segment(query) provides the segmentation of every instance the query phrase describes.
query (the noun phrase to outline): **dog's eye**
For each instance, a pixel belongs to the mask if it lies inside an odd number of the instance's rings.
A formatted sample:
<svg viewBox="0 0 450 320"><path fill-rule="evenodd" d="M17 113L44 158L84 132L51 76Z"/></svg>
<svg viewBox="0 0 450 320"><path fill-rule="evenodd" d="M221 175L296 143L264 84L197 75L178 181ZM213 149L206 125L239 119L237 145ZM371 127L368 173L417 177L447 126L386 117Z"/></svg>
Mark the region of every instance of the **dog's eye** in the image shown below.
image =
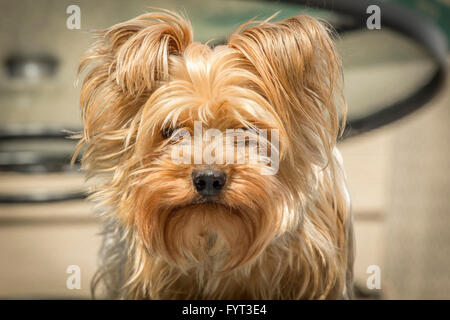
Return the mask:
<svg viewBox="0 0 450 320"><path fill-rule="evenodd" d="M246 131L257 131L258 129L254 127L249 127L247 126L243 127L245 126L238 128L238 130L241 130L245 132Z"/></svg>
<svg viewBox="0 0 450 320"><path fill-rule="evenodd" d="M161 130L161 134L164 139L167 139L171 137L175 130L176 129L172 128L168 127L169 128L164 128Z"/></svg>
<svg viewBox="0 0 450 320"><path fill-rule="evenodd" d="M170 140L170 142L177 142L187 135L189 135L189 131L186 129L176 127L178 128L166 128L161 130L161 134L165 140L171 139Z"/></svg>

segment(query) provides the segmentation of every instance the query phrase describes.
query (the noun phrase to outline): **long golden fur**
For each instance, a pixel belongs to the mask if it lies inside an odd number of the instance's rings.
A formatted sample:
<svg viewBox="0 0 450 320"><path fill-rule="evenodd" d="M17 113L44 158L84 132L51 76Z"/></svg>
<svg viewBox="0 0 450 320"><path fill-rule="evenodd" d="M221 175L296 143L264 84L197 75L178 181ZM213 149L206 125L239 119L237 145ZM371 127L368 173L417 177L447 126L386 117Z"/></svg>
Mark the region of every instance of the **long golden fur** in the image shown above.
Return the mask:
<svg viewBox="0 0 450 320"><path fill-rule="evenodd" d="M93 282L94 290L103 287L109 298L140 299L339 299L351 296L353 259L353 237L348 195L340 157L335 145L341 128L339 117L345 118L345 102L343 98L341 64L327 28L314 18L300 15L279 22L263 21L246 23L230 36L227 44L212 48L205 44L194 42L190 22L177 14L165 10L146 14L99 32L99 38L82 59L79 70L86 73L80 95L84 128L76 153L83 151L82 164L90 177L95 177L97 184L91 194L105 221L104 240L100 255L101 266ZM173 145L161 132L181 127L191 131L194 121L200 121L205 128L261 128L279 130L279 171L274 175L262 175L254 163L214 165L227 173L226 186L216 202L200 203L190 175L197 165L175 163L169 155Z"/></svg>

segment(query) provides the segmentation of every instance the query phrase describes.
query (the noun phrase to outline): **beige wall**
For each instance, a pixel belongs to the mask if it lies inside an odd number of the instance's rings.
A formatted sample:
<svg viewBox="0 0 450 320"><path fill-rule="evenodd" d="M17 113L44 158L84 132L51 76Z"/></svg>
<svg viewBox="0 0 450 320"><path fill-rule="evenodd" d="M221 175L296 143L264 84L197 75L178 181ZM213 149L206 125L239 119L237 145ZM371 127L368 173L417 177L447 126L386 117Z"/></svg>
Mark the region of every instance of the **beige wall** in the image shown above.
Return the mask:
<svg viewBox="0 0 450 320"><path fill-rule="evenodd" d="M444 93L427 106L405 119L394 124L359 137L345 141L340 146L345 162L355 218L355 229L357 245L357 255L355 267L356 283L365 289L368 275L366 271L369 265L380 265L382 279L380 292L384 298L450 298L450 181L449 177L450 161L450 119L449 115L450 99L450 85Z"/></svg>

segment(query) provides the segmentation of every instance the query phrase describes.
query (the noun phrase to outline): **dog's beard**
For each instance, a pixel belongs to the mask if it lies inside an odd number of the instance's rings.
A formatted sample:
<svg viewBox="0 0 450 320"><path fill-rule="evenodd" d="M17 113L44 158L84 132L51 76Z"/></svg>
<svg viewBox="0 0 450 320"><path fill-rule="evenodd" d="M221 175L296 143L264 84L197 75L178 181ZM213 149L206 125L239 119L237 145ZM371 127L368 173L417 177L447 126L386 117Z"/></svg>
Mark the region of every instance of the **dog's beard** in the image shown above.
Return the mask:
<svg viewBox="0 0 450 320"><path fill-rule="evenodd" d="M282 213L287 204L284 198L285 191L275 176L261 176L258 166L235 165L230 172L228 186L217 199L206 201L198 197L191 185L190 178L191 167L172 163L168 158L165 162L160 159L158 165L148 170L137 188L133 197L135 213L135 224L140 237L149 254L160 257L184 271L194 267L207 268L214 272L229 272L256 259L271 240L281 231Z"/></svg>

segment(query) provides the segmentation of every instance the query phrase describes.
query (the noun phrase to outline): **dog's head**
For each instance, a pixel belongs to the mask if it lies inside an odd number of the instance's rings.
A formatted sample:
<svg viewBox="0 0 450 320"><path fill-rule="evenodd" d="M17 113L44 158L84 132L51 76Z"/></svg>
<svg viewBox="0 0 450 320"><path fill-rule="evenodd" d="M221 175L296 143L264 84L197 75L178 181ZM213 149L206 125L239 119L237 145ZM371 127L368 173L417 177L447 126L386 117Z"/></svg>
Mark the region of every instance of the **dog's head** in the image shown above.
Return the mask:
<svg viewBox="0 0 450 320"><path fill-rule="evenodd" d="M99 33L99 39L87 53L79 69L87 71L80 96L85 128L79 146L84 147L83 166L90 174L106 179L93 195L129 230L135 230L149 254L158 256L181 267L188 267L214 256L220 270L231 270L253 260L276 237L298 226L304 209L317 197L318 172L329 165L339 128L339 106L343 105L341 90L341 65L327 29L315 19L305 16L298 16L279 22L251 22L242 26L230 36L227 44L212 48L205 44L194 42L190 22L175 14L165 12L145 14Z"/></svg>

